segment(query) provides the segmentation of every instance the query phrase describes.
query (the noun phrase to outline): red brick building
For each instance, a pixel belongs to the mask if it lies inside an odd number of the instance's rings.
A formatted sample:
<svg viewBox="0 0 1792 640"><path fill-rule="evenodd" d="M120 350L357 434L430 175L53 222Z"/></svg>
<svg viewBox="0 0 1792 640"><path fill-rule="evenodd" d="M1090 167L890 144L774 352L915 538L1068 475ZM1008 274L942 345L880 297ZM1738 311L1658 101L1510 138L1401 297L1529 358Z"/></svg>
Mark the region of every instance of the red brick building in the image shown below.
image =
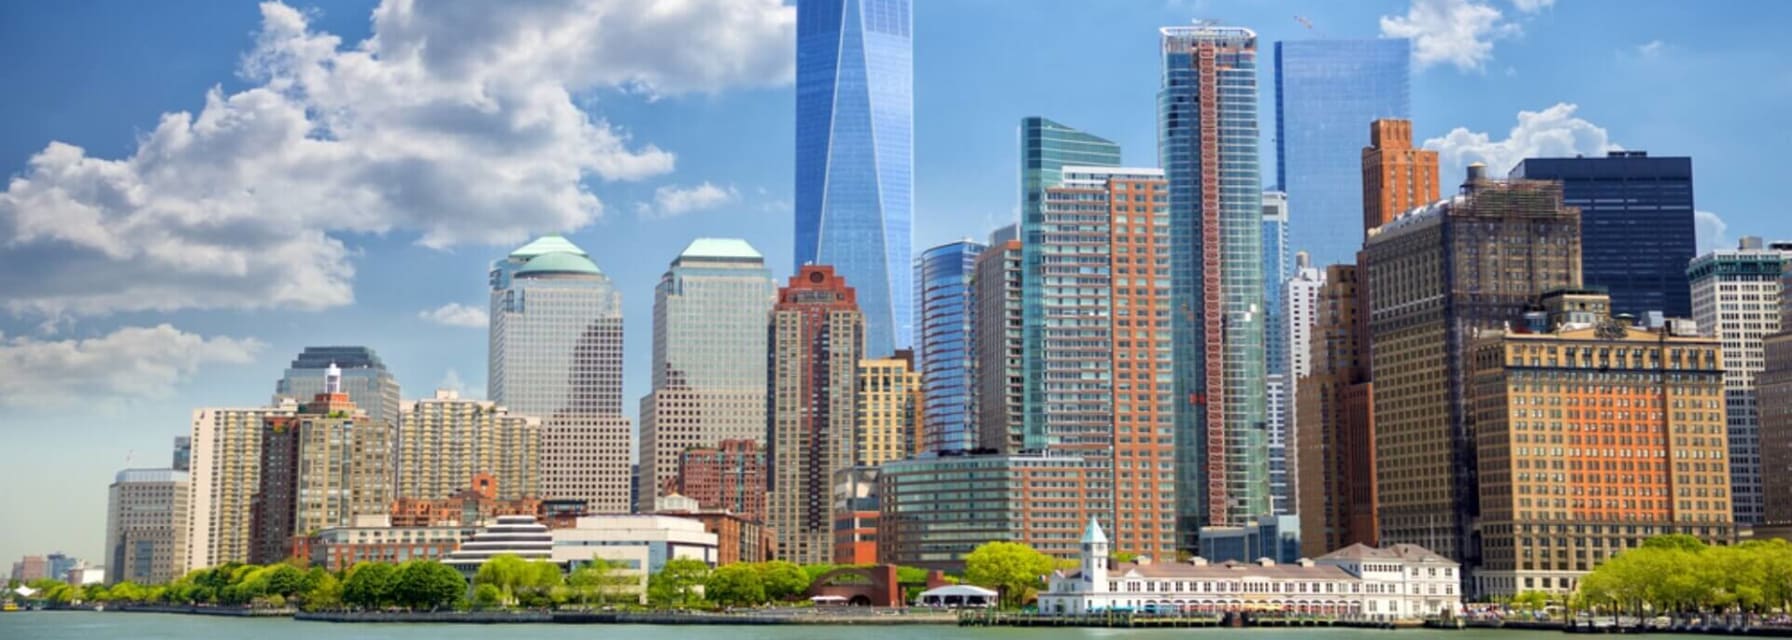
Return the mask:
<svg viewBox="0 0 1792 640"><path fill-rule="evenodd" d="M765 451L753 440L724 440L714 447L692 448L680 453L678 472L663 489L661 494L676 494L696 500L701 509L730 512L746 520L763 523L766 515Z"/></svg>
<svg viewBox="0 0 1792 640"><path fill-rule="evenodd" d="M480 521L491 520L503 515L541 515L541 500L527 497L513 500L498 500L498 481L489 473L474 474L471 488L460 491L446 498L435 499L401 498L394 502L390 512L391 524L395 527L476 526Z"/></svg>

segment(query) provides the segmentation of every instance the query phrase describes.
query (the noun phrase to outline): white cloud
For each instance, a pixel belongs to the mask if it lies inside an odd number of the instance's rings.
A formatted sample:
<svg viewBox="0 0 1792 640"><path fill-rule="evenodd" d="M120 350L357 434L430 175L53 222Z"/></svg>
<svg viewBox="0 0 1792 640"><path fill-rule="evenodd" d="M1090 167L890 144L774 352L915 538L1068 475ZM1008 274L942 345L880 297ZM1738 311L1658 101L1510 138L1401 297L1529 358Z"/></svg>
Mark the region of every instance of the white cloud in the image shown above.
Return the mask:
<svg viewBox="0 0 1792 640"><path fill-rule="evenodd" d="M1637 55L1643 58L1653 58L1662 54L1666 48L1666 43L1658 38L1649 42L1636 47L1636 51Z"/></svg>
<svg viewBox="0 0 1792 640"><path fill-rule="evenodd" d="M1449 183L1451 175L1460 176L1462 167L1477 161L1486 164L1489 176L1503 177L1522 159L1530 157L1564 157L1578 155L1602 155L1608 151L1622 148L1611 141L1605 129L1574 115L1579 106L1571 103L1558 103L1539 112L1520 111L1517 117L1518 123L1508 133L1507 139L1493 140L1489 134L1458 127L1441 137L1427 139L1422 146L1438 151L1445 184Z"/></svg>
<svg viewBox="0 0 1792 640"><path fill-rule="evenodd" d="M198 113L167 113L126 158L91 157L80 147L51 141L0 194L0 284L10 312L54 315L193 308L329 308L353 301L351 251L334 234L408 232L430 247L515 242L534 232L575 230L596 220L605 209L587 180L635 180L670 172L675 157L581 108L590 92L613 87L656 96L788 83L793 69L794 9L774 0L568 0L550 3L420 2L389 0L373 11L373 36L353 46L310 27L307 15L284 4L264 3L260 32L240 71L252 86L236 94L213 88Z"/></svg>
<svg viewBox="0 0 1792 640"><path fill-rule="evenodd" d="M738 201L738 193L734 187L722 188L706 181L698 185L686 188L669 185L659 187L654 191L653 203L637 203L637 211L643 218L658 219L677 217L691 212L708 209Z"/></svg>
<svg viewBox="0 0 1792 640"><path fill-rule="evenodd" d="M1694 220L1698 251L1701 254L1721 249L1734 248L1735 242L1727 235L1727 223L1715 212L1700 210L1694 210Z"/></svg>
<svg viewBox="0 0 1792 640"><path fill-rule="evenodd" d="M1405 16L1381 16L1380 21L1381 36L1413 39L1413 61L1420 70L1441 63L1448 63L1463 71L1479 71L1492 56L1494 40L1518 35L1522 32L1518 25L1504 21L1501 10L1474 0L1413 0Z"/></svg>
<svg viewBox="0 0 1792 640"><path fill-rule="evenodd" d="M254 355L265 347L258 340L212 337L183 332L165 323L154 327L123 327L106 336L77 340L46 341L27 337L0 338L0 406L51 407L73 403L76 399L142 397L167 396L175 385L189 378L203 365L213 363L240 364L252 362Z"/></svg>
<svg viewBox="0 0 1792 640"><path fill-rule="evenodd" d="M1541 11L1554 5L1555 0L1513 0L1514 7L1519 11L1525 13L1536 13Z"/></svg>
<svg viewBox="0 0 1792 640"><path fill-rule="evenodd" d="M488 324L489 316L486 310L458 303L449 303L435 309L421 311L417 314L422 319L447 326L473 328L485 328Z"/></svg>

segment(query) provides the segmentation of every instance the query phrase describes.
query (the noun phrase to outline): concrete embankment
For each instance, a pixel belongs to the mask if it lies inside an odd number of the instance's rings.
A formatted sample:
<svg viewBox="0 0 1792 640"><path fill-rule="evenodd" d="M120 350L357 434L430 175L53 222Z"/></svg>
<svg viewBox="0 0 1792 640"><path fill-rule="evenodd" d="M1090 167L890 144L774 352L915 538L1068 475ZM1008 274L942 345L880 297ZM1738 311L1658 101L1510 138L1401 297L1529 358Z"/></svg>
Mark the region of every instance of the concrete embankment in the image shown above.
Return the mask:
<svg viewBox="0 0 1792 640"><path fill-rule="evenodd" d="M270 609L253 609L242 607L191 606L173 605L130 604L131 605L109 605L104 611L112 612L155 613L233 617L292 617L296 611L290 608Z"/></svg>
<svg viewBox="0 0 1792 640"><path fill-rule="evenodd" d="M335 612L300 612L293 616L296 620L350 623L449 623L472 624L545 623L578 624L705 625L915 625L919 624L950 625L957 621L952 614L943 612L893 613L819 613L807 612L786 614L670 612L626 612L528 611L508 612L498 611L476 612L445 611L437 612Z"/></svg>

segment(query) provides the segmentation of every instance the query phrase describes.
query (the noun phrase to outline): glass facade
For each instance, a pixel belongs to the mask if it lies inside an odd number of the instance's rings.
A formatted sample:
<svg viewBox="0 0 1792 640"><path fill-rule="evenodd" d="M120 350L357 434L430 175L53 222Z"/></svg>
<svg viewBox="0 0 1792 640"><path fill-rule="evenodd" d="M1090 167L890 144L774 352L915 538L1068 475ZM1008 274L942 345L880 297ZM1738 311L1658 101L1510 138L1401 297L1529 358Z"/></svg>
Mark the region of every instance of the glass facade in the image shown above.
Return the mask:
<svg viewBox="0 0 1792 640"><path fill-rule="evenodd" d="M1278 329L1285 325L1283 295L1284 284L1293 275L1291 253L1288 243L1289 223L1289 211L1287 194L1277 191L1265 191L1263 195L1262 240L1262 271L1264 278L1265 354L1267 375L1288 374L1289 345L1286 334Z"/></svg>
<svg viewBox="0 0 1792 640"><path fill-rule="evenodd" d="M797 61L795 211L795 263L798 268L805 264L831 265L856 289L866 318L867 355L887 357L897 348L912 345L911 218L912 182L912 18L909 0L805 0L797 4Z"/></svg>
<svg viewBox="0 0 1792 640"><path fill-rule="evenodd" d="M1350 263L1360 245L1363 196L1361 162L1364 131L1374 119L1410 117L1410 40L1385 38L1365 40L1310 40L1277 42L1275 48L1277 183L1300 218L1289 234L1292 249L1307 251L1317 265Z"/></svg>
<svg viewBox="0 0 1792 640"><path fill-rule="evenodd" d="M988 247L970 240L963 240L928 249L916 262L917 307L919 322L918 347L919 365L922 382L925 421L923 450L976 449L978 436L972 413L972 293L970 287L977 257Z"/></svg>
<svg viewBox="0 0 1792 640"><path fill-rule="evenodd" d="M1582 271L1584 285L1605 287L1611 295L1613 312L1641 316L1647 311L1662 311L1666 317L1691 317L1693 312L1685 269L1696 253L1692 160L1687 157L1648 157L1644 151L1615 151L1602 158L1527 158L1510 171L1513 178L1557 180L1563 182L1564 204L1581 210Z"/></svg>
<svg viewBox="0 0 1792 640"><path fill-rule="evenodd" d="M1185 548L1195 548L1198 526L1240 523L1244 517L1270 512L1264 413L1264 338L1261 217L1263 204L1258 149L1256 34L1247 28L1204 25L1161 28L1163 64L1158 102L1160 163L1169 179L1173 256L1175 397L1181 399L1176 415L1178 528Z"/></svg>

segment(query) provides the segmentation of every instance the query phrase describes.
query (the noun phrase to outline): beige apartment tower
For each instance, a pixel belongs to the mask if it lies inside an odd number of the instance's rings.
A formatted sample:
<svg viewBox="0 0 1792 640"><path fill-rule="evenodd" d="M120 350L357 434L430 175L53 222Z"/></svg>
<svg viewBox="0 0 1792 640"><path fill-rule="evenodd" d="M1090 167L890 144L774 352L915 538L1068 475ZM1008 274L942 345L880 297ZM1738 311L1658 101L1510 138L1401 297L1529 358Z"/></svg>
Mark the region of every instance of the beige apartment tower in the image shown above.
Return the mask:
<svg viewBox="0 0 1792 640"><path fill-rule="evenodd" d="M923 448L923 399L920 373L913 365L912 352L899 349L893 357L863 360L859 365L856 398L856 425L853 438L854 452L853 466L873 466L919 453Z"/></svg>
<svg viewBox="0 0 1792 640"><path fill-rule="evenodd" d="M430 398L417 400L401 408L397 445L397 494L399 498L442 499L471 487L475 474L490 474L496 481L501 501L540 496L541 419L531 416L516 415L493 402L463 399L453 390L440 389Z"/></svg>
<svg viewBox="0 0 1792 640"><path fill-rule="evenodd" d="M250 557L252 499L260 488L262 435L264 420L273 417L293 416L298 410L298 403L288 397L273 406L258 408L203 408L194 410L190 432L190 454L184 561L178 573L220 565L229 562L248 562Z"/></svg>

